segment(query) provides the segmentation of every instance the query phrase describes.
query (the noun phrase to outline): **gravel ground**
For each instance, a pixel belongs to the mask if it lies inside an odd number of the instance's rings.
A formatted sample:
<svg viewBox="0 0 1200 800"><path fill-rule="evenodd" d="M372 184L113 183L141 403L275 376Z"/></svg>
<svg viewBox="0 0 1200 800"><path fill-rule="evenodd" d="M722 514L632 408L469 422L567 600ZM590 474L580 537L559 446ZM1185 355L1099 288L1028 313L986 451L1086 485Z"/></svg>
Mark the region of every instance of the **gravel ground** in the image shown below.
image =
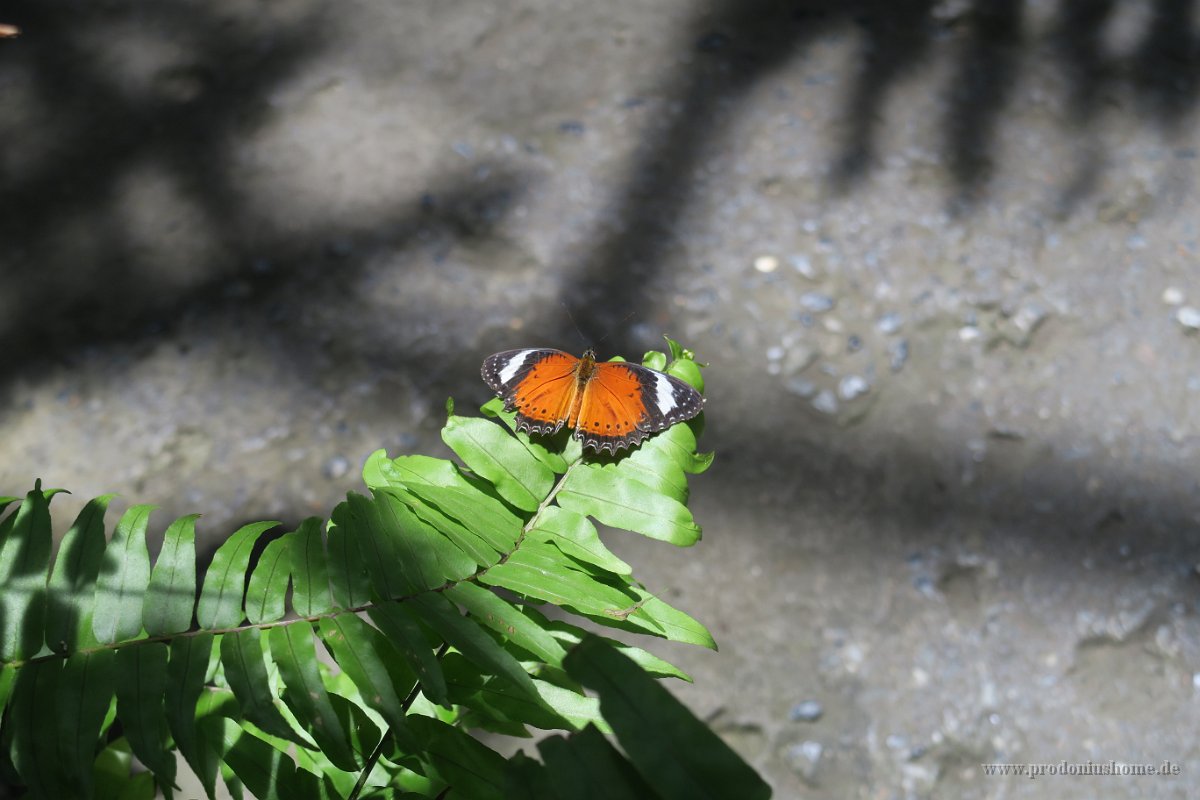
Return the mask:
<svg viewBox="0 0 1200 800"><path fill-rule="evenodd" d="M658 2L557 0L354 2L216 0L170 3L9 2L2 12L24 35L0 42L0 353L0 490L19 493L36 477L76 492L55 502L64 518L95 493L161 504L157 524L195 510L211 543L248 519L297 519L332 508L371 451L445 453L438 434L448 394L463 408L488 399L477 366L487 353L518 345L584 347L567 310L605 354L638 355L670 332L710 364L705 443L718 457L692 493L706 539L688 552L614 533L607 538L647 584L712 627L721 652L659 647L697 677L676 691L770 779L779 798L1186 798L1200 785L1200 481L1200 296L1194 111L1200 88L1200 24L1187 1ZM1178 777L986 777L981 763L1084 763L1177 763Z"/></svg>

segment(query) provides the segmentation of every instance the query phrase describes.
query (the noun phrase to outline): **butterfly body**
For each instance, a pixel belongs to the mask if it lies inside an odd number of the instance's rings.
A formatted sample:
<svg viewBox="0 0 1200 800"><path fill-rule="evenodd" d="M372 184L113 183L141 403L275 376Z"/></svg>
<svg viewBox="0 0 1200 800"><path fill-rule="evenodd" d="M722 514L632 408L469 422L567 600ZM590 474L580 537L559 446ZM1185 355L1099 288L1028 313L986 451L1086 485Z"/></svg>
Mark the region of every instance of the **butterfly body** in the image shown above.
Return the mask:
<svg viewBox="0 0 1200 800"><path fill-rule="evenodd" d="M504 401L507 410L515 410L517 428L533 434L552 434L567 426L585 446L615 454L619 450L639 443L648 436L699 414L705 401L697 391L679 379L648 368L623 362L598 362L590 349L580 358L559 350L530 348L505 351L491 355L483 362L482 375L485 381Z"/></svg>

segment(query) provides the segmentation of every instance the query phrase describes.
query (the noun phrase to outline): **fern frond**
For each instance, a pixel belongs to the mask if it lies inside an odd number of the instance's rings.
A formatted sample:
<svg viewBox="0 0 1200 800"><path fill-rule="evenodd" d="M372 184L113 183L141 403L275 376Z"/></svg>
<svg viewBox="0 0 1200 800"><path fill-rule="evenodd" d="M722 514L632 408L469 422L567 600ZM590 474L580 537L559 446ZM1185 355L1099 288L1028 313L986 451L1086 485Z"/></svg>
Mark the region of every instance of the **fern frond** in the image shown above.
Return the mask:
<svg viewBox="0 0 1200 800"><path fill-rule="evenodd" d="M597 784L580 776L605 776L606 796L673 797L686 790L739 785L738 797L764 797L758 777L663 691L652 676L689 677L646 650L591 635L564 620L550 620L534 607L548 603L602 625L712 647L707 629L636 582L631 567L605 548L594 522L683 546L697 542L701 532L687 508L687 475L705 469L712 459L695 453L700 420L675 426L620 457L585 458L574 439L529 439L494 400L479 419L449 414L442 438L461 461L374 453L363 468L368 494L351 493L324 522L314 517L261 545L276 521L245 525L220 545L203 577L196 572L195 514L171 522L152 568L147 540L152 505L130 507L106 542L103 519L111 495L88 502L52 560L49 503L55 491L36 486L0 524L0 768L8 760L32 798L87 797L149 779L129 772L132 756L145 766L158 790L171 797L178 751L212 798L220 776L235 794L287 798L588 796ZM544 764L521 756L507 760L465 732L469 726L524 736L530 727L568 732L538 745ZM645 737L661 734L661 723L705 746L697 759L654 747ZM686 380L703 385L691 356L672 342L673 363L660 353L646 356ZM1 513L18 498L0 498ZM604 737L615 732L620 750Z"/></svg>

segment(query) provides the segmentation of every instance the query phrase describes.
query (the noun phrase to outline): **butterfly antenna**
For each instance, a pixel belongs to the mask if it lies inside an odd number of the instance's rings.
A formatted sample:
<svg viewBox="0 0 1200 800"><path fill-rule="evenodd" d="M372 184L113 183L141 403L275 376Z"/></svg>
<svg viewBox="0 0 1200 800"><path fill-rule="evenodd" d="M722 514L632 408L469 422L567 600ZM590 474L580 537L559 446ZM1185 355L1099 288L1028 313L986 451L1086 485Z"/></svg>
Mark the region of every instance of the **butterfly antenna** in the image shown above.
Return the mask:
<svg viewBox="0 0 1200 800"><path fill-rule="evenodd" d="M630 319L636 315L636 311L631 311L619 322L614 326L610 328L608 332L594 344L598 345L602 342L617 328L622 326Z"/></svg>
<svg viewBox="0 0 1200 800"><path fill-rule="evenodd" d="M580 328L565 301L560 301L568 317L581 339L585 346L589 346L589 341Z"/></svg>

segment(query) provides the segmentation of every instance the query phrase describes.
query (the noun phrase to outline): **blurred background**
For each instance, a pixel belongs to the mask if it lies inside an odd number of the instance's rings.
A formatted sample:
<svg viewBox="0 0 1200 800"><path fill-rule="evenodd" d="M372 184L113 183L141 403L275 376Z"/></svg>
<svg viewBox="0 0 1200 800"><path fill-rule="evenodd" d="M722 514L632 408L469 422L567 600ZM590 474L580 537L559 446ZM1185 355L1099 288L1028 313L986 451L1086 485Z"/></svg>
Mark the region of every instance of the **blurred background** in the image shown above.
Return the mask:
<svg viewBox="0 0 1200 800"><path fill-rule="evenodd" d="M92 495L120 491L110 521L130 502L160 503L152 529L195 510L210 547L244 521L325 515L358 478L369 452L448 454L438 435L448 395L464 410L489 399L478 366L488 353L515 346L552 346L636 357L671 333L710 365L704 449L718 453L712 471L694 481L692 506L706 538L689 552L613 531L605 538L650 588L710 626L722 650L656 647L697 678L671 687L769 779L780 798L1184 798L1200 781L1200 480L1200 284L1197 280L1200 18L1192 0L657 0L483 0L147 2L40 0L4 3L1 21L23 29L0 47L0 494L25 492L36 476L75 493L55 499L61 526ZM980 763L1178 763L1180 777L985 777Z"/></svg>

